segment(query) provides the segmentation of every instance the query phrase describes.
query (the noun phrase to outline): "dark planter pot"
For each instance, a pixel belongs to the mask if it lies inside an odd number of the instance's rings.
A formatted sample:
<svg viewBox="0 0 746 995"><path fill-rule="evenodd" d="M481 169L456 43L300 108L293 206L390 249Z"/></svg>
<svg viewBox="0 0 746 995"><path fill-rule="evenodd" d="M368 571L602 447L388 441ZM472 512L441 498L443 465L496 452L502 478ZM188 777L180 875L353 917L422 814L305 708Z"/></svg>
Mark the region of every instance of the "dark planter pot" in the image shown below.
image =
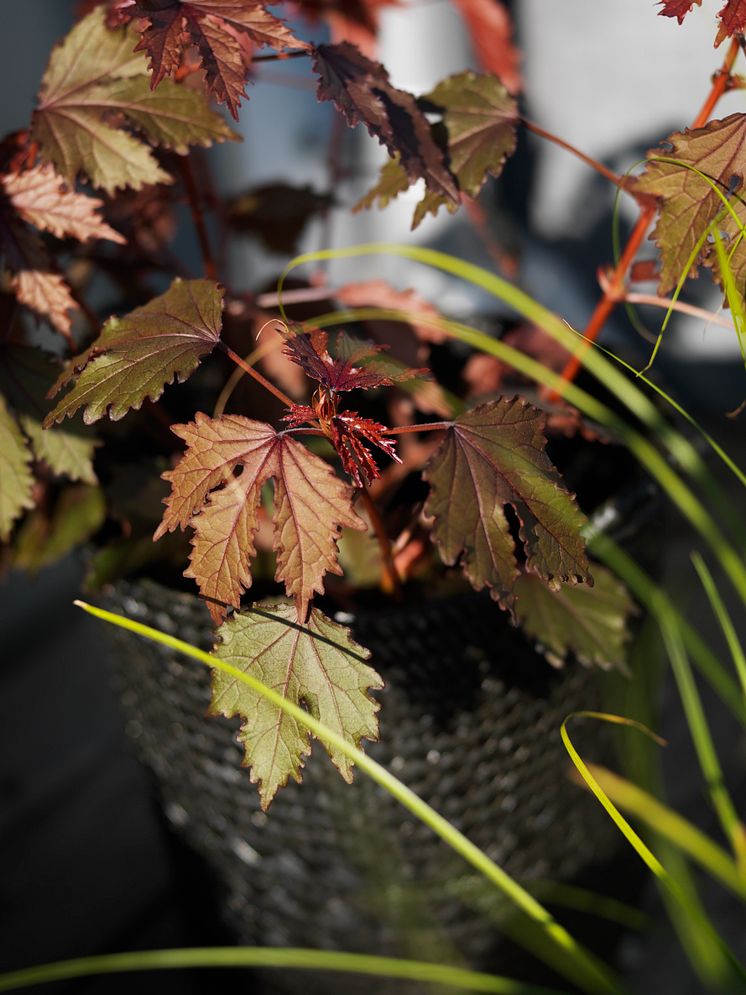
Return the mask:
<svg viewBox="0 0 746 995"><path fill-rule="evenodd" d="M220 886L222 913L236 939L245 944L341 949L495 967L500 917L506 910L498 895L426 828L359 771L351 787L344 783L317 743L300 785L290 782L263 815L234 738L239 723L206 717L210 677L207 669L168 650L118 630L111 631L120 648L116 676L131 737L156 779L166 815L180 836L205 859ZM452 601L359 614L353 622L354 636L373 651L373 662L387 684L380 696L380 741L365 748L518 880L573 881L609 856L616 842L613 827L596 801L568 780L569 759L558 734L561 721L573 710L601 706L597 674L576 664L555 671L486 597L469 595ZM198 598L140 581L120 584L108 599L108 606L209 650L212 640L208 614ZM277 972L266 990L385 992L385 982L338 982ZM604 729L590 725L575 738L594 760L609 754Z"/></svg>

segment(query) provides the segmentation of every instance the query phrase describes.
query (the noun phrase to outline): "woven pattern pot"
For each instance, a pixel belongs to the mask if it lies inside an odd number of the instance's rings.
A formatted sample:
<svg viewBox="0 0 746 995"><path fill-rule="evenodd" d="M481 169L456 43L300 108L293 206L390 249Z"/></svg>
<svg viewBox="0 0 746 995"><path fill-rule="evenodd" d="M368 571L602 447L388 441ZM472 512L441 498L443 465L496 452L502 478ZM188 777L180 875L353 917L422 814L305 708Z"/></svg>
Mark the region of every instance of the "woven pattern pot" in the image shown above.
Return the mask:
<svg viewBox="0 0 746 995"><path fill-rule="evenodd" d="M131 738L156 777L168 819L212 867L224 894L223 913L238 941L248 944L342 949L483 965L489 963L498 933L494 919L505 909L493 889L379 787L358 772L352 785L345 784L317 743L299 784L292 782L278 794L266 816L241 761L241 751L234 738L239 723L206 717L210 677L207 669L160 646L115 629L119 646L117 680ZM380 695L380 741L365 748L517 879L546 878L566 881L607 855L615 837L598 803L567 780L569 761L559 736L560 723L572 710L600 706L595 674L575 664L559 671L550 667L487 598L471 595L456 600L358 615L352 626L355 638L368 648L387 685ZM112 608L209 650L212 640L208 613L197 598L145 582L121 583L107 601ZM590 725L575 737L598 760L606 750L603 731ZM318 991L387 991L383 981L329 987L327 977ZM314 991L312 977L289 976L289 991Z"/></svg>

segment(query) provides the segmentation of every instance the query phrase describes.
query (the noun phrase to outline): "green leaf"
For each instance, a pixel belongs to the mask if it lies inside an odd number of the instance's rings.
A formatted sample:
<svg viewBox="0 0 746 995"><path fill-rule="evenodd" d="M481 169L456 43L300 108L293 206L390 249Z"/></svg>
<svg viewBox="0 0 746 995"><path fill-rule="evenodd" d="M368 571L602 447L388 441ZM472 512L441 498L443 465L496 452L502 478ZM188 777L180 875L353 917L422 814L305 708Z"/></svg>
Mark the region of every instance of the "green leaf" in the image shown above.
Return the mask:
<svg viewBox="0 0 746 995"><path fill-rule="evenodd" d="M505 510L509 505L518 519L518 537L526 557L526 568L557 587L562 582L589 582L588 564L580 531L585 521L572 496L562 487L560 478L545 453L544 414L518 397L484 404L458 417L448 428L443 441L422 474L431 487L424 509L426 515L434 519L432 536L446 565L460 564L475 589L489 587L491 596L505 607L509 605L512 589L520 573L510 523Z"/></svg>
<svg viewBox="0 0 746 995"><path fill-rule="evenodd" d="M24 433L31 442L35 458L44 461L55 474L94 485L97 479L93 467L93 456L97 441L85 426L73 425L46 430L42 429L42 420L50 407L46 397L59 372L59 363L39 349L17 344L11 344L0 348L0 390L15 409Z"/></svg>
<svg viewBox="0 0 746 995"><path fill-rule="evenodd" d="M149 147L119 124L116 117L123 114L130 125L142 128L153 141L183 153L190 144L207 145L233 136L223 120L209 108L204 97L170 83L163 94L150 94L146 58L134 50L138 34L131 28L112 31L107 28L105 7L100 5L78 23L52 54L42 82L38 106L33 116L32 137L38 142L43 157L52 161L61 175L71 184L80 172L94 185L110 193L123 186L138 189L145 184L171 182L171 177L162 169Z"/></svg>
<svg viewBox="0 0 746 995"><path fill-rule="evenodd" d="M13 566L18 569L37 571L52 564L78 547L98 531L107 516L103 494L98 487L78 483L63 490L56 502L50 515L41 509L34 510L24 521L18 532L14 546Z"/></svg>
<svg viewBox="0 0 746 995"><path fill-rule="evenodd" d="M423 98L423 103L435 105L441 111L447 135L447 146L450 169L456 176L460 190L471 197L476 197L484 185L488 175L499 177L506 160L515 152L516 144L517 103L503 83L495 76L466 71L452 76L440 82L435 89ZM435 215L441 206L446 205L452 213L459 205L429 189L415 210L413 228L417 227L428 212Z"/></svg>
<svg viewBox="0 0 746 995"><path fill-rule="evenodd" d="M197 367L201 359L211 352L220 339L223 290L214 282L207 280L184 281L177 279L165 293L122 318L109 318L98 338L84 353L72 360L67 372L60 377L52 390L53 395L76 377L75 385L44 420L45 429L84 408L83 419L88 425L107 414L113 420L118 420L130 409L139 408L146 399L157 401L166 385L174 381L183 382Z"/></svg>
<svg viewBox="0 0 746 995"><path fill-rule="evenodd" d="M0 395L0 540L6 541L9 537L13 524L25 509L33 507L32 495L33 477L30 469L31 454L19 426L6 405L4 398Z"/></svg>
<svg viewBox="0 0 746 995"><path fill-rule="evenodd" d="M700 264L716 265L711 243L705 239L709 226L720 215L724 216L720 229L732 237L741 230L726 209L717 189L726 197L734 177L742 190L746 176L746 115L737 112L722 120L711 121L704 127L671 134L666 140L666 149L650 149L645 172L633 182L632 190L636 195L651 196L657 199L659 206L659 219L652 236L659 247L661 256L660 294L665 295L677 284L698 244L703 240L689 275L695 278ZM746 253L738 252L742 259L733 261L734 274L738 281L740 268L746 265ZM746 217L746 212L737 197L732 205L742 224ZM676 161L656 161L657 158Z"/></svg>
<svg viewBox="0 0 746 995"><path fill-rule="evenodd" d="M365 663L371 654L352 640L348 629L332 621L314 608L305 627L295 624L296 613L293 605L260 603L253 611L237 615L218 629L221 642L215 653L220 659L253 676L297 705L357 747L363 738L378 738L377 705L368 692L384 685L378 674ZM215 669L210 713L230 717L238 715L244 720L238 737L245 749L245 765L251 768L251 781L259 786L262 808L266 810L276 793L291 777L300 782L304 758L311 753L310 733L301 724L251 688ZM352 781L352 761L339 750L327 746L329 754L345 780Z"/></svg>
<svg viewBox="0 0 746 995"><path fill-rule="evenodd" d="M337 563L337 540L341 527L364 529L365 525L352 508L352 489L336 477L330 466L287 433L279 433L268 424L233 415L212 419L199 412L194 423L173 426L173 431L187 442L187 451L175 468L163 475L173 486L163 518L154 538L188 524L195 529L189 570L184 574L196 580L216 621L224 618L226 605L238 607L242 593L251 585L251 569L262 489L271 478L274 482L274 548L277 556L275 580L284 583L288 596L295 597L299 619L304 619L313 593L321 593L326 572L342 573Z"/></svg>
<svg viewBox="0 0 746 995"><path fill-rule="evenodd" d="M410 181L400 162L398 155L385 162L381 169L378 181L374 187L354 206L353 212L357 212L363 209L369 209L375 206L383 209L399 195L409 189Z"/></svg>
<svg viewBox="0 0 746 995"><path fill-rule="evenodd" d="M537 575L522 573L514 587L515 600L514 611L524 634L537 641L550 662L560 667L571 654L582 663L608 669L615 668L626 672L626 645L629 639L627 622L635 607L627 589L604 567L593 565L594 585L562 585L559 590L551 590Z"/></svg>

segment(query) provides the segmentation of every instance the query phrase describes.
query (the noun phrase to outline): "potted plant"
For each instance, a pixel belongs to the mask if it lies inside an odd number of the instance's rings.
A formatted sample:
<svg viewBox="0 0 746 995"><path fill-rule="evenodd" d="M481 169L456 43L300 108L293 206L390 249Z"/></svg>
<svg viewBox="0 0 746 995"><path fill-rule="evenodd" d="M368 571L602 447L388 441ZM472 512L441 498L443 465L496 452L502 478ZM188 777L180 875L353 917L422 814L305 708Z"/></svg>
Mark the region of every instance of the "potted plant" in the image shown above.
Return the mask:
<svg viewBox="0 0 746 995"><path fill-rule="evenodd" d="M580 362L543 309L511 299L526 320L480 333L446 317L416 295L374 280L334 287L306 280L263 293L234 291L212 249L215 230L256 233L285 255L311 214L328 212L337 193L267 185L226 202L214 193L201 148L237 137L213 104L224 104L236 119L251 73L261 60L308 59L319 100L333 103L347 126L363 124L390 154L377 183L358 207L383 206L421 180L425 188L412 222L465 205L490 239L475 199L513 153L520 127L569 146L520 115L516 50L500 3L454 0L474 38L484 71L457 73L417 96L395 86L372 52L380 3L291 5L313 25L325 19L332 41L305 42L267 4L195 0L110 0L82 4L78 22L51 54L29 130L2 143L0 229L7 273L0 387L0 531L8 564L37 568L76 544L94 541L88 584L141 618L161 621L203 645L215 628L217 657L260 679L355 745L378 739L378 710L391 725L377 750L490 852L504 860L523 837L516 873L541 875L549 869L536 852L557 840L553 873L575 873L579 840L597 836L590 806L556 827L565 790L555 775L563 747L546 746L547 733L571 709L599 703L581 666L557 670L565 660L623 669L632 601L624 586L585 551L589 519L629 476L630 459L612 444L617 423L607 407L571 386ZM217 670L210 690L156 650L134 663L125 700L138 715L164 713L167 725L142 725L142 747L161 780L171 817L220 870L239 932L274 943L343 943L351 908L342 901L308 930L307 896L319 864L340 867L339 891L365 885L370 908L426 922L410 939L416 949L468 932L478 958L490 947L492 927L475 936L472 919L449 923L387 877L379 847L405 850L415 876L429 860L433 890L451 877L438 852L427 853L414 825L398 825L376 791L338 785L320 756L308 761L312 741L302 724ZM602 297L585 333L592 341L627 290L634 257L657 211L661 296L699 265L710 267L735 301L721 267L725 240L738 273L738 210L729 201L744 115L707 123L717 99L728 86L743 24L727 4L718 38L734 38L693 130L670 136L635 179L621 178L598 162L582 158L641 205L640 219L617 265L602 275ZM181 204L187 204L202 257L202 274L190 274L169 245ZM41 318L64 340L62 361L28 344L26 312ZM355 825L355 860L337 862L338 828ZM141 581L178 578L192 580L202 600ZM114 289L121 313L100 324L94 300ZM353 780L349 756L332 749L329 757L345 781ZM473 798L458 799L466 768L477 771ZM681 227L681 198L696 203L697 221ZM413 247L409 255L448 269L445 257ZM204 721L202 695L213 713L237 720L233 726ZM587 487L588 452L606 480ZM682 19L692 5L664 2L662 13ZM321 813L318 838L308 833L309 803ZM379 922L362 926L374 948L382 945ZM542 789L522 775L536 761ZM462 344L478 344L493 356L468 355ZM259 795L234 773L242 762ZM524 375L555 385L537 393ZM299 265L334 253L300 256Z"/></svg>

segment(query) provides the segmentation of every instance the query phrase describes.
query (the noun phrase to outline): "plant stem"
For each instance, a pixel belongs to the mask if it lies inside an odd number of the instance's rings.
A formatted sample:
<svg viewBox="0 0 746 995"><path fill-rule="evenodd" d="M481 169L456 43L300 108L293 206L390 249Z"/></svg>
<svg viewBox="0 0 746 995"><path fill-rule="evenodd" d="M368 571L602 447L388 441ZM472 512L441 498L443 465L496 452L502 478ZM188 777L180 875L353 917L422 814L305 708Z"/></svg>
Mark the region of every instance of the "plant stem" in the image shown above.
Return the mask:
<svg viewBox="0 0 746 995"><path fill-rule="evenodd" d="M622 254L610 277L608 288L592 313L584 332L585 341L567 363L561 374L561 381L571 384L582 366L582 357L599 335L619 299L623 297L623 285L627 273L654 217L657 209L654 204L643 208ZM738 39L733 38L721 68L715 75L710 92L691 128L701 128L709 119L716 104L727 88L730 72L740 47ZM550 399L555 401L564 393L561 385L551 392Z"/></svg>
<svg viewBox="0 0 746 995"><path fill-rule="evenodd" d="M667 310L671 310L701 319L707 322L730 330L734 330L733 322L722 316L695 305L658 296L633 292L624 294L622 300L631 304L651 306Z"/></svg>
<svg viewBox="0 0 746 995"><path fill-rule="evenodd" d="M268 380L257 370L236 353L222 341L217 344L222 350L234 363L276 397L286 407L293 408L294 402L283 392Z"/></svg>
<svg viewBox="0 0 746 995"><path fill-rule="evenodd" d="M525 117L521 116L519 120L527 130L569 152L619 188L624 189L626 185L626 178L618 175L600 162L563 139L541 127Z"/></svg>
<svg viewBox="0 0 746 995"><path fill-rule="evenodd" d="M188 155L180 158L182 173L195 229L203 258L204 275L208 280L218 280L217 267L211 249L206 227L201 197L196 182L190 156Z"/></svg>
<svg viewBox="0 0 746 995"><path fill-rule="evenodd" d="M290 59L305 57L310 57L311 53L310 47L306 49L293 50L288 52L281 52L255 56L251 60L252 63L259 63L277 61L284 61Z"/></svg>
<svg viewBox="0 0 746 995"><path fill-rule="evenodd" d="M432 431L444 431L450 427L451 422L435 422L431 423L427 423L399 426L386 429L386 433L391 435L398 434L418 433Z"/></svg>
<svg viewBox="0 0 746 995"><path fill-rule="evenodd" d="M382 557L382 567L389 586L396 597L401 597L401 587L399 577L394 563L392 546L379 512L366 486L363 484L360 489L361 498L369 517L379 545Z"/></svg>

